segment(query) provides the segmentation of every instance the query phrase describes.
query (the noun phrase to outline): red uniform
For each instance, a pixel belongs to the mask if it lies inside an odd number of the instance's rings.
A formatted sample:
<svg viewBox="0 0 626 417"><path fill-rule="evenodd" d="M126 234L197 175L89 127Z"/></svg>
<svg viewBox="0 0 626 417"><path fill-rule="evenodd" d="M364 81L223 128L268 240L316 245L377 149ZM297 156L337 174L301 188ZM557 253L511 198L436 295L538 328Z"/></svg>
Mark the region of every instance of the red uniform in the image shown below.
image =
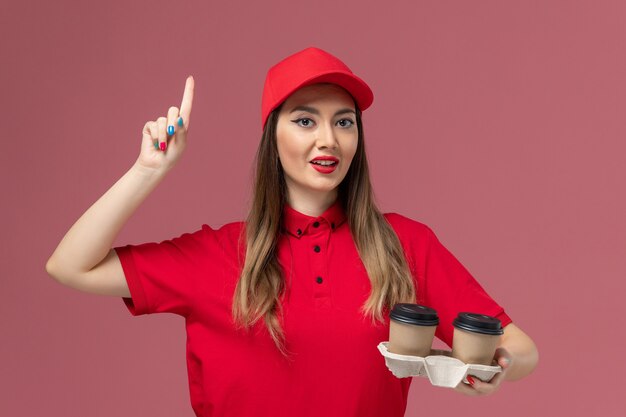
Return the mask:
<svg viewBox="0 0 626 417"><path fill-rule="evenodd" d="M282 230L278 245L278 255L286 283L283 326L286 336L286 349L294 354L292 360L285 359L276 348L261 319L249 334L233 326L231 311L234 290L245 255L245 247L236 248L244 222L229 223L216 230L205 224L197 231L164 241L116 247L132 297L122 299L132 315L168 312L185 317L187 336L187 362L191 404L197 416L253 416L399 417L404 415L411 378L396 378L387 368L377 345L389 337L389 319L387 314L384 324L374 325L358 311L370 293L370 282L355 246L341 205L338 201L318 217L307 216L286 205ZM451 347L452 340L452 321L461 310L496 316L504 327L512 321L501 307L489 296L467 270L440 242L428 226L396 213L384 213L401 241L416 283L419 303L436 309L441 319L435 335Z"/></svg>

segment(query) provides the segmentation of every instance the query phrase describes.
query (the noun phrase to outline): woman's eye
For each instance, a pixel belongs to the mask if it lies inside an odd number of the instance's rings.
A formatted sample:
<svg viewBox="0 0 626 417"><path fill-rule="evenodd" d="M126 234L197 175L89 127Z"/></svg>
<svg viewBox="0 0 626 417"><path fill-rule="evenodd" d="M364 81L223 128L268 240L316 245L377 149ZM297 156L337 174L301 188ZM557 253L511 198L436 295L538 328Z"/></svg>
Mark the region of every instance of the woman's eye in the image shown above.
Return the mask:
<svg viewBox="0 0 626 417"><path fill-rule="evenodd" d="M340 123L340 126L345 127L350 127L355 124L354 123L352 120L348 119L342 119L337 123Z"/></svg>
<svg viewBox="0 0 626 417"><path fill-rule="evenodd" d="M300 118L292 121L294 122L300 126L305 127L309 127L312 122L312 120L308 118Z"/></svg>

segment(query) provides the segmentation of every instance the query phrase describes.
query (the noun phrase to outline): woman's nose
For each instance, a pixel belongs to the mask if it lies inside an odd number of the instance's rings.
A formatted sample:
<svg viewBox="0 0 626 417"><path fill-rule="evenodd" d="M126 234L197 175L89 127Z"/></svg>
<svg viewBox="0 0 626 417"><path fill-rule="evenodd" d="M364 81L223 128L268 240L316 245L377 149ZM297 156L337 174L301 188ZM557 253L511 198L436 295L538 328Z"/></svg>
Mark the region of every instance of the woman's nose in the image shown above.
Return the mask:
<svg viewBox="0 0 626 417"><path fill-rule="evenodd" d="M330 123L325 123L321 124L318 130L316 139L317 141L318 147L325 146L334 148L337 144L336 135L334 130Z"/></svg>

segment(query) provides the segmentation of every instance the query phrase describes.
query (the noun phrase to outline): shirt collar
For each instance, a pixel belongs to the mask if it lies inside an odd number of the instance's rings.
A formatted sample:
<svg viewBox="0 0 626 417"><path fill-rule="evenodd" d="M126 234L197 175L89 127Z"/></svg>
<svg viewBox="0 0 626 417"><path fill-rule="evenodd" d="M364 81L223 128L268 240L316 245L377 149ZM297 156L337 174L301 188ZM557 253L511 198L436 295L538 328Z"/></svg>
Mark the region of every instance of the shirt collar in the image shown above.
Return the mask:
<svg viewBox="0 0 626 417"><path fill-rule="evenodd" d="M325 222L327 227L334 231L347 219L340 199L338 199L318 217L310 216L297 211L288 204L290 203L285 203L283 209L283 217L282 222L283 230L287 231L295 237L300 237L315 230L315 223L318 222L318 227Z"/></svg>

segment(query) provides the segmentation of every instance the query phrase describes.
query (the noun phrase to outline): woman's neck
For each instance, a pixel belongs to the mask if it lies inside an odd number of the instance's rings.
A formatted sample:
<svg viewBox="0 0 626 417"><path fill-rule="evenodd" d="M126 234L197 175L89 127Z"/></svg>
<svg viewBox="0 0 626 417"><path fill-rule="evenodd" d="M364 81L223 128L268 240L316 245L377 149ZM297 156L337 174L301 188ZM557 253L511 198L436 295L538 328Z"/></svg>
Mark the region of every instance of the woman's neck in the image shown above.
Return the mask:
<svg viewBox="0 0 626 417"><path fill-rule="evenodd" d="M337 199L337 193L335 189L333 193L327 193L324 197L308 195L304 196L300 195L288 196L287 199L289 205L295 210L301 213L309 216L316 217L324 213Z"/></svg>

